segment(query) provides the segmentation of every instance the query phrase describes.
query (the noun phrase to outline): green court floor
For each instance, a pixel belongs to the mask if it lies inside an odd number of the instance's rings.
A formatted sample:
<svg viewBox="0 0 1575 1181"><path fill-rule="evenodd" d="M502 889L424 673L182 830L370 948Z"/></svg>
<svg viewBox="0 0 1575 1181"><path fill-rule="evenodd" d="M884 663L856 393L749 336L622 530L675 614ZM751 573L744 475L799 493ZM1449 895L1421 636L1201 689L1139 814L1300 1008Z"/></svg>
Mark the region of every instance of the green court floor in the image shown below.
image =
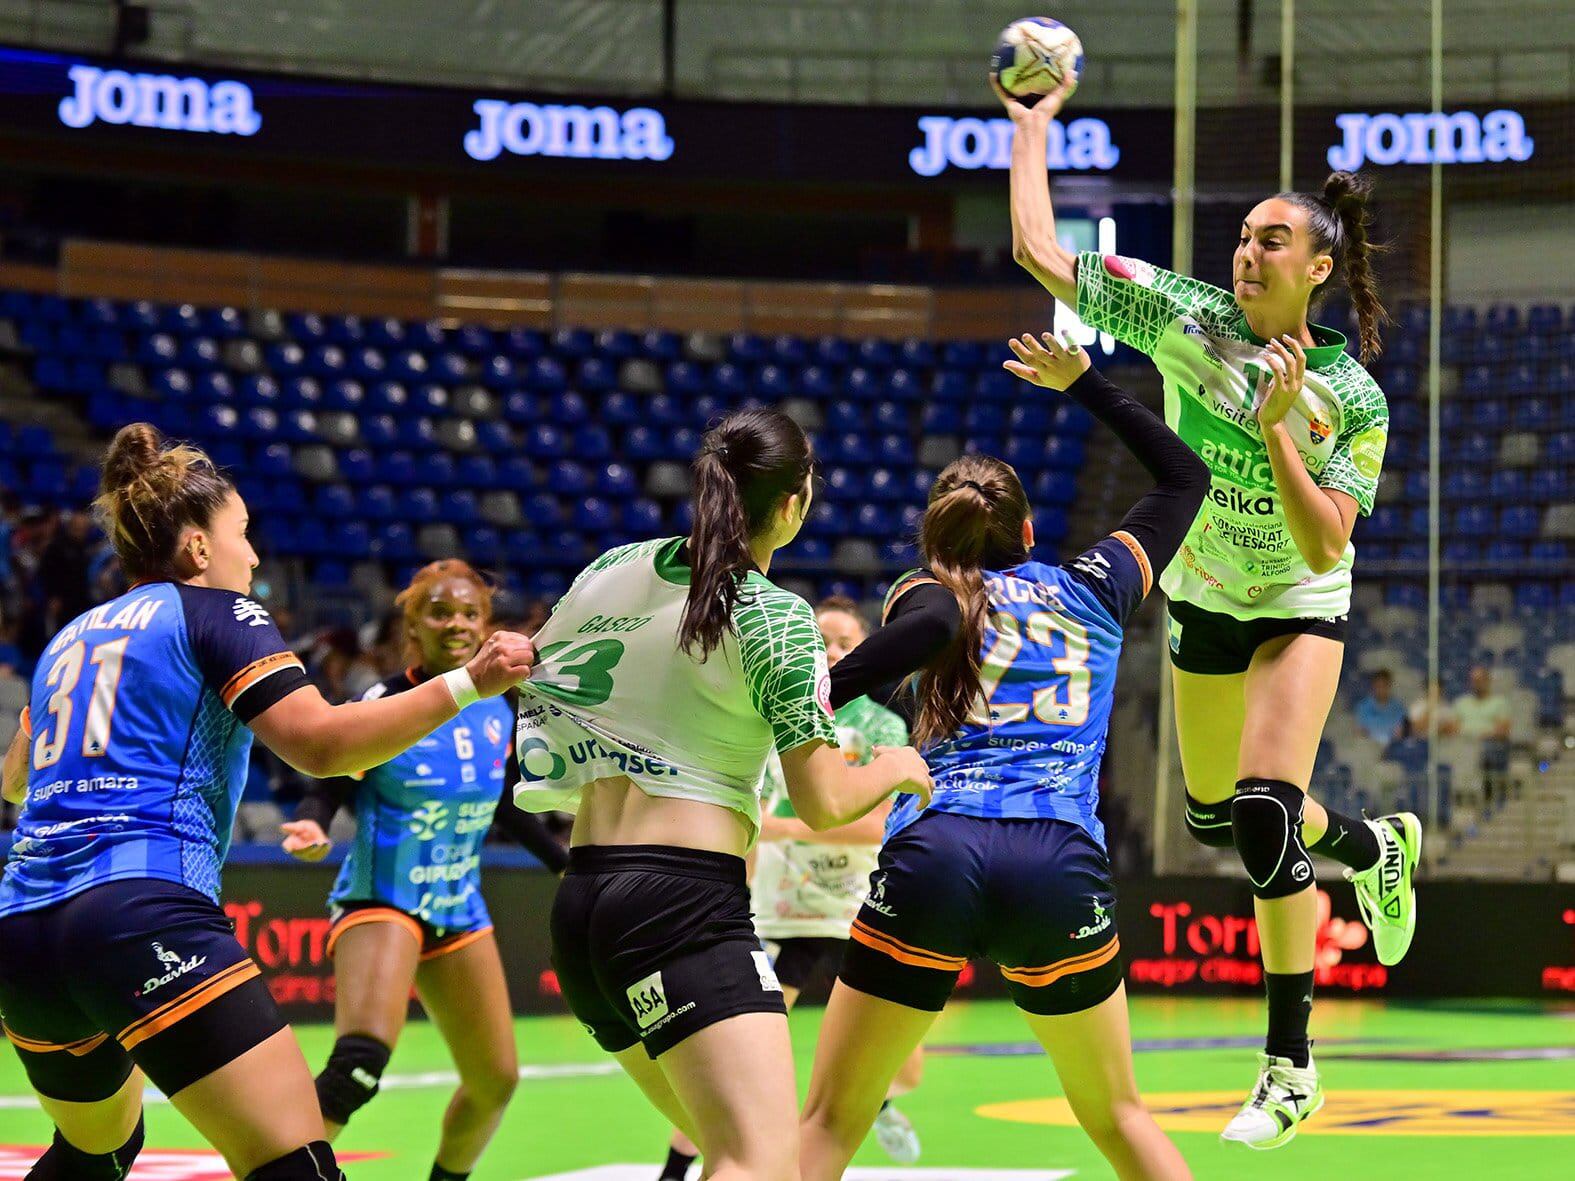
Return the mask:
<svg viewBox="0 0 1575 1181"><path fill-rule="evenodd" d="M1329 1106L1292 1145L1271 1154L1224 1148L1215 1133L1253 1080L1252 1040L1259 1027L1259 1006L1251 1001L1142 998L1133 1005L1139 1082L1200 1179L1267 1181L1326 1177L1538 1181L1575 1178L1575 1010L1475 1003L1400 1006L1373 1002L1323 1001L1314 1017ZM1078 1130L1069 1123L1048 1061L1025 1044L1026 1029L1004 1002L956 1004L933 1027L924 1085L901 1103L924 1137L920 1172L893 1169L871 1144L856 1161L861 1177L948 1181L1047 1181L1112 1175ZM609 1069L579 1025L567 1018L532 1018L517 1023L523 1079L502 1129L473 1181L513 1181L585 1171L584 1181L646 1181L664 1154L665 1130L631 1084ZM349 1176L367 1181L425 1181L451 1079L443 1046L429 1025L414 1023L395 1053L385 1092L360 1114L337 1146L347 1155L375 1154L348 1164ZM200 1148L194 1133L166 1103L148 1106L148 1152L132 1181L190 1181L228 1176L209 1157L171 1151ZM0 1180L25 1177L28 1155L20 1147L48 1142L49 1125L29 1101L16 1060L7 1053L0 1065ZM806 1078L819 1012L808 1008L793 1018L801 1078ZM319 1063L331 1042L326 1026L299 1030L310 1061Z"/></svg>

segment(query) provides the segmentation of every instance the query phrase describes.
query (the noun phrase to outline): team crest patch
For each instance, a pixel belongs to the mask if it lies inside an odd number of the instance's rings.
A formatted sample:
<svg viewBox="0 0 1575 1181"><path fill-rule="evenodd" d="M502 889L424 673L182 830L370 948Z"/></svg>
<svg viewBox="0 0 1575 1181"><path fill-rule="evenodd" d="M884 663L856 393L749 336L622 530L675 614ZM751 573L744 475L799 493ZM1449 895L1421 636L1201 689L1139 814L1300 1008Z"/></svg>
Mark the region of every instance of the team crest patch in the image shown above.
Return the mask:
<svg viewBox="0 0 1575 1181"><path fill-rule="evenodd" d="M1332 424L1323 419L1315 412L1308 420L1308 431L1311 442L1315 445L1320 445L1328 439L1333 430Z"/></svg>
<svg viewBox="0 0 1575 1181"><path fill-rule="evenodd" d="M504 731L503 724L498 718L488 718L484 725L484 731L490 743L494 745L501 743Z"/></svg>

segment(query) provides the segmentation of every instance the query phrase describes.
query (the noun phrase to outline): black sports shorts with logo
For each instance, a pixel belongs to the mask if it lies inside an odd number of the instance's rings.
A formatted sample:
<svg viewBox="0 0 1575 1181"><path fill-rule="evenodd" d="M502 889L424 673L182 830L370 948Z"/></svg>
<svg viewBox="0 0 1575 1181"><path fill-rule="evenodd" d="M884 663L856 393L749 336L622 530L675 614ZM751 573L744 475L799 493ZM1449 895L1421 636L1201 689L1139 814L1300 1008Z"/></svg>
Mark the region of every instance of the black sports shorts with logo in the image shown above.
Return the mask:
<svg viewBox="0 0 1575 1181"><path fill-rule="evenodd" d="M853 926L838 979L855 990L915 1009L940 1011L969 958L987 958L998 964L1016 1006L1035 1015L1079 1013L1108 999L1122 982L1111 871L1106 853L1081 826L1057 819L1005 819L927 812L886 841L871 880L871 891Z"/></svg>
<svg viewBox="0 0 1575 1181"><path fill-rule="evenodd" d="M95 886L56 904L0 918L0 1017L37 1093L70 1102L95 1102L117 1093L136 1064L165 1095L173 1095L240 1056L286 1026L258 969L234 935L232 922L210 898L185 886L157 879L130 878Z"/></svg>
<svg viewBox="0 0 1575 1181"><path fill-rule="evenodd" d="M848 939L825 936L795 936L778 940L766 939L765 944L778 980L785 987L790 987L801 992L817 981L828 982L835 978L848 943Z"/></svg>
<svg viewBox="0 0 1575 1181"><path fill-rule="evenodd" d="M1348 618L1343 615L1334 617L1265 618L1244 621L1226 614L1207 611L1184 601L1172 600L1167 603L1169 644L1172 664L1183 671L1203 675L1228 675L1246 672L1259 645L1280 636L1308 634L1345 642Z"/></svg>
<svg viewBox="0 0 1575 1181"><path fill-rule="evenodd" d="M665 846L574 846L551 915L552 959L563 995L572 1011L603 1049L616 1054L640 1042L653 1060L698 1031L727 1018L749 1012L787 1013L780 985L754 931L743 859L731 855Z"/></svg>

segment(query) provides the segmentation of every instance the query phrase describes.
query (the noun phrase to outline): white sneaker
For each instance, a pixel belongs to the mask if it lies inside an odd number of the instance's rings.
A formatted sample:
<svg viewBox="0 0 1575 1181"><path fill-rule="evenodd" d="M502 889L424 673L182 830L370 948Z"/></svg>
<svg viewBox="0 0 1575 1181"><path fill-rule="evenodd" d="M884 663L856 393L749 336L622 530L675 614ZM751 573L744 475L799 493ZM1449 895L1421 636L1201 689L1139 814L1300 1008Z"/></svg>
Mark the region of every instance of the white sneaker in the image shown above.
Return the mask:
<svg viewBox="0 0 1575 1181"><path fill-rule="evenodd" d="M893 1162L906 1165L917 1162L921 1154L920 1140L910 1120L892 1104L887 1103L877 1115L873 1128L876 1139L882 1149Z"/></svg>
<svg viewBox="0 0 1575 1181"><path fill-rule="evenodd" d="M1397 964L1407 953L1415 931L1416 909L1413 875L1419 861L1423 833L1418 817L1410 811L1363 821L1376 835L1380 850L1379 861L1368 870L1357 872L1347 867L1343 875L1353 884L1362 917L1372 933L1377 959L1386 966Z"/></svg>
<svg viewBox="0 0 1575 1181"><path fill-rule="evenodd" d="M1307 1068L1296 1068L1288 1058L1273 1057L1259 1052L1260 1074L1252 1094L1221 1134L1221 1141L1242 1143L1253 1149L1267 1150L1282 1146L1295 1137L1301 1123L1322 1108L1324 1099L1315 1065L1310 1058Z"/></svg>

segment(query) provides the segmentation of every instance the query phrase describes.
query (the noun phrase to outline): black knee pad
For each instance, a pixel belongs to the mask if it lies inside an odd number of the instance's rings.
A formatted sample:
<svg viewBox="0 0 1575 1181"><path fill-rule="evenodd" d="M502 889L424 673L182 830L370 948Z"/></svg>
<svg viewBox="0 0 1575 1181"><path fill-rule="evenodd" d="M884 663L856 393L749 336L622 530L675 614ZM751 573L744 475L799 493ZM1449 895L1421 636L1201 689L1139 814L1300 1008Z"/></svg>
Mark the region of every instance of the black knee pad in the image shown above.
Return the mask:
<svg viewBox="0 0 1575 1181"><path fill-rule="evenodd" d="M145 1129L143 1120L140 1115L136 1127L124 1145L108 1154L89 1154L68 1143L57 1129L51 1146L27 1174L27 1181L121 1181L128 1176L135 1160L143 1146Z"/></svg>
<svg viewBox="0 0 1575 1181"><path fill-rule="evenodd" d="M391 1056L391 1049L379 1040L368 1036L352 1034L338 1037L327 1063L315 1081L321 1112L326 1119L341 1125L347 1124L354 1112L377 1095L381 1076Z"/></svg>
<svg viewBox="0 0 1575 1181"><path fill-rule="evenodd" d="M1194 840L1205 846L1215 848L1230 848L1234 846L1231 813L1232 801L1228 800L1212 803L1202 803L1188 793L1185 797L1185 827Z"/></svg>
<svg viewBox="0 0 1575 1181"><path fill-rule="evenodd" d="M1308 887L1314 880L1312 861L1301 839L1301 821L1306 795L1294 785L1283 781L1263 779L1240 780L1230 806L1232 839L1257 897L1268 899L1290 896Z"/></svg>
<svg viewBox="0 0 1575 1181"><path fill-rule="evenodd" d="M348 1181L338 1166L330 1145L325 1141L314 1141L249 1173L244 1181Z"/></svg>

